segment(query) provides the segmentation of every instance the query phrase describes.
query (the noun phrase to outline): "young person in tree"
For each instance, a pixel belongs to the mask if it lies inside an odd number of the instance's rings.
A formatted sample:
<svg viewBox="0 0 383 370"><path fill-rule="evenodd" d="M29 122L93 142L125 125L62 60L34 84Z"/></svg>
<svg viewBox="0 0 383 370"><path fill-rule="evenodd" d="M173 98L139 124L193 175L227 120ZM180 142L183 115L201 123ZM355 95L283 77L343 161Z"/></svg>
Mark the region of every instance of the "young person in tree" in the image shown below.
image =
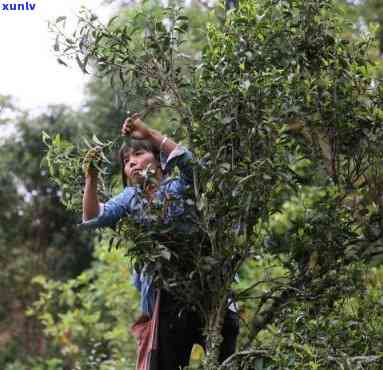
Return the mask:
<svg viewBox="0 0 383 370"><path fill-rule="evenodd" d="M184 201L186 192L193 184L192 154L185 148L159 132L149 128L143 123L137 113L123 122L122 133L130 139L120 150L124 190L104 204L100 203L97 196L97 184L98 174L94 167L87 165L85 171L86 175L83 202L83 227L114 227L121 218L130 217L139 224L147 228L154 227L153 222L160 222L171 227L170 237L177 241L186 240L188 235L201 232L192 220ZM158 364L160 370L178 370L188 365L193 344L201 344L204 348L203 320L197 311L179 301L172 291L161 288L160 294L159 327L158 335L159 341L159 355ZM134 284L141 293L141 309L143 314L151 317L154 308L156 289L152 276L144 269L133 274ZM228 309L224 321L222 334L223 338L220 351L221 362L234 352L239 329L238 314L232 309ZM147 213L147 205L153 201L164 206L163 218L154 220ZM171 177L170 174L176 166L179 171L179 177ZM147 172L150 171L155 181L147 182ZM176 200L169 204L169 199Z"/></svg>

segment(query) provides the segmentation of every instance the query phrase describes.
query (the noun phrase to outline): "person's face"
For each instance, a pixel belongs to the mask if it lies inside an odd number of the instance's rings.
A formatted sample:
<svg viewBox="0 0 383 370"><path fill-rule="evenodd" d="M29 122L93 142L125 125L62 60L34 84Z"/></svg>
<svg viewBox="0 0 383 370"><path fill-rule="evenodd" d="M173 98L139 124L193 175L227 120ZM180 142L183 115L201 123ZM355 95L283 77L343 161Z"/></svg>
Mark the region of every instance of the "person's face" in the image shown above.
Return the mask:
<svg viewBox="0 0 383 370"><path fill-rule="evenodd" d="M124 173L132 182L137 183L143 183L144 179L143 172L148 169L153 170L156 174L159 167L159 164L155 157L153 153L144 149L130 150L124 157Z"/></svg>

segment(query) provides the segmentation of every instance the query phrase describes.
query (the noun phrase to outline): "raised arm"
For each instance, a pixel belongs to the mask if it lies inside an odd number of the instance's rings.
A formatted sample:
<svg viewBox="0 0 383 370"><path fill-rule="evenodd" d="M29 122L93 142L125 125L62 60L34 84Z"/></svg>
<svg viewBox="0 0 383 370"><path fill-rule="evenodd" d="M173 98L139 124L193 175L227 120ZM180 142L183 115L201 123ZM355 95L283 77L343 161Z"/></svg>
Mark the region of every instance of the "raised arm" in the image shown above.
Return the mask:
<svg viewBox="0 0 383 370"><path fill-rule="evenodd" d="M85 181L85 185L83 197L83 220L86 221L94 218L98 216L100 212L100 207L97 194L97 174L93 169L86 174Z"/></svg>
<svg viewBox="0 0 383 370"><path fill-rule="evenodd" d="M135 209L140 206L133 201L135 192L133 188L126 187L120 194L110 199L105 203L101 204L98 199L97 193L98 173L96 168L92 164L98 157L97 148L92 148L87 154L84 159L83 168L85 175L85 185L83 197L83 221L80 227L87 228L110 227L114 227L119 220L124 217L130 212L131 208Z"/></svg>
<svg viewBox="0 0 383 370"><path fill-rule="evenodd" d="M163 135L158 131L147 127L141 119L138 113L134 113L131 117L127 118L124 122L121 130L123 135L132 137L136 139L144 139L150 141L158 150L162 152L167 156L176 148L177 144L171 139Z"/></svg>
<svg viewBox="0 0 383 370"><path fill-rule="evenodd" d="M97 161L99 155L98 148L91 148L87 153L84 159L83 164L83 170L85 174L85 185L82 204L83 208L83 220L86 221L90 219L94 218L98 216L100 211L100 207L98 199L97 192L98 173L96 169L92 164L93 161Z"/></svg>

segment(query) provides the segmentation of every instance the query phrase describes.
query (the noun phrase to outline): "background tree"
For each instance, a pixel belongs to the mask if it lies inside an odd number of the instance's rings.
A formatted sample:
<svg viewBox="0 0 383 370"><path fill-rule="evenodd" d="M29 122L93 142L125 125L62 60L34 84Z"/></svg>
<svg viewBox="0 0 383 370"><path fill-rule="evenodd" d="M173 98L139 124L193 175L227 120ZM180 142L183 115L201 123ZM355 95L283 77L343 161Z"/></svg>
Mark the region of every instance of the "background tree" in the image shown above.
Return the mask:
<svg viewBox="0 0 383 370"><path fill-rule="evenodd" d="M79 232L76 225L78 221L76 216L65 210L60 201L61 191L48 180L48 172L40 166L46 148L41 140L41 130L59 132L68 137L73 137L77 131L73 112L62 106L51 107L46 113L32 119L28 114L15 111L8 120L13 124L13 133L3 141L0 150L1 154L0 197L2 206L0 231L1 297L3 338L7 338L3 343L4 355L1 359L3 367L8 359L7 348L16 351L20 359L31 354L44 353L46 348L44 339L41 335L41 325L34 319L25 317L24 311L37 297L37 288L31 284L32 277L42 274L55 279L66 279L76 275L90 265L91 247L89 236Z"/></svg>
<svg viewBox="0 0 383 370"><path fill-rule="evenodd" d="M97 261L90 270L63 285L39 277L44 292L35 306L49 335L55 339L67 364L79 363L82 368L128 367L119 358L133 363L133 346L125 330L133 316L125 308L130 297L135 297L129 290L127 265L130 257L143 262L153 261L164 285L171 284L181 296L184 292L203 313L207 319L208 349L203 368L215 368L221 321L234 273L239 272L242 281L234 288L244 320L239 352L220 367L227 368L380 368L382 364L380 342L372 340L382 336L381 294L382 188L381 181L382 89L368 55L372 51L370 41L345 34L331 1L242 1L236 12L230 12L224 22L220 13L206 31L202 22L193 27L193 11L187 20L180 9L145 6L142 10L129 8L122 21L117 18L106 28L90 14L84 12L77 32L67 46L64 39L58 39L61 50L70 47L76 52L81 68L86 69L91 65L104 79L94 83L93 93L98 91L109 98L91 98L87 114L74 118L86 126L89 139L95 132L103 144L115 139L113 132L118 132L118 121L125 111L155 109L147 118L157 128L163 128L165 119L171 116L177 138L184 138L204 167L196 167L196 186L187 203L195 202L199 212L197 222L210 241L185 256L190 262L187 272L169 268L168 257L177 253L168 245L152 244L150 250L140 245L150 239L133 233L128 222L123 223L117 234L106 234L96 253ZM69 136L50 147L58 154L73 160L75 171L81 172L79 153L74 138ZM198 40L202 53L196 52L189 40ZM95 353L90 337L103 344ZM67 192L81 189L81 178ZM113 81L113 94L108 91L109 81ZM135 243L125 241L125 231ZM105 161L102 168L114 171ZM69 152L67 144L75 144Z"/></svg>

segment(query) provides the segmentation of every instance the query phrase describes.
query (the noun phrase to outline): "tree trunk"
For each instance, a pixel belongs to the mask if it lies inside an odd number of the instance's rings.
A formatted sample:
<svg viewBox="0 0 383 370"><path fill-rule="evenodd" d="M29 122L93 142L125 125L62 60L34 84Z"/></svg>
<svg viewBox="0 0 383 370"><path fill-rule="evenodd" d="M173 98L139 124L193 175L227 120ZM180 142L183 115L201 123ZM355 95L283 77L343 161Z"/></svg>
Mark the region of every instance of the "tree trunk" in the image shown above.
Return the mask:
<svg viewBox="0 0 383 370"><path fill-rule="evenodd" d="M223 324L223 317L222 308L220 307L217 309L213 309L209 312L207 326L206 346L204 364L204 370L216 370L219 368L219 364L220 346L222 342L223 338L221 333Z"/></svg>

